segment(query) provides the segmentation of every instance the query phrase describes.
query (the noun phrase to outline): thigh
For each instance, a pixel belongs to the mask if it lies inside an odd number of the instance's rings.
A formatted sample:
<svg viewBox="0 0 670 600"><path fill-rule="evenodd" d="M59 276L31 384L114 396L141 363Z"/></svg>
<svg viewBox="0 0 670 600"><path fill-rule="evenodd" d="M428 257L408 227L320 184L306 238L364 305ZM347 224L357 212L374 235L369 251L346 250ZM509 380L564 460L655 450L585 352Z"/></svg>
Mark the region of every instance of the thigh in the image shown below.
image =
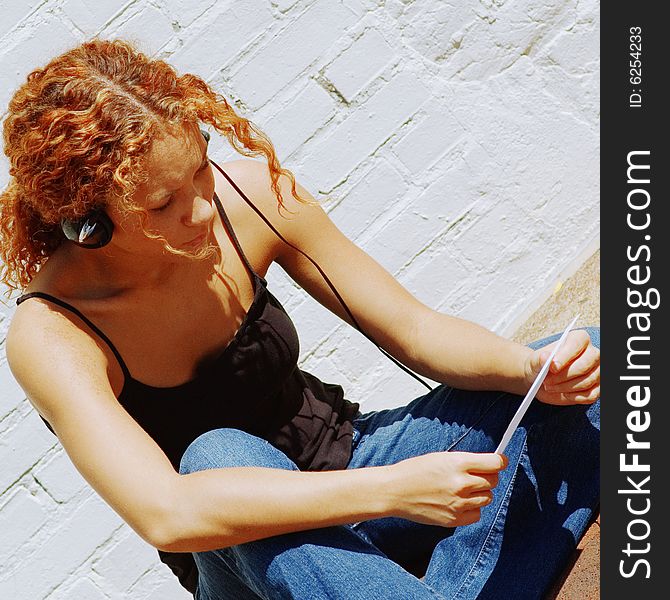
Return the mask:
<svg viewBox="0 0 670 600"><path fill-rule="evenodd" d="M485 417L493 411L504 394L499 392L471 392L440 385L429 393L414 400L406 406L369 413L359 416L354 422L354 443L352 457L347 468L358 468L394 464L408 458L434 452L454 450L479 452L494 450L498 432L483 428L482 424L491 421ZM352 524L353 529L383 551L388 557L416 576L422 576L427 568L434 548L439 541L453 534L454 529L423 524L395 517L388 517Z"/></svg>
<svg viewBox="0 0 670 600"><path fill-rule="evenodd" d="M438 451L493 452L522 400L518 395L493 391L468 391L440 385L429 393L415 399L406 406L360 414L354 422L354 441L352 457L347 469L392 464L411 457ZM384 518L353 524L354 529L394 560L415 574L423 573L430 560L433 549L439 541L453 534L454 529L420 524L398 518ZM517 438L534 425L549 423L549 428L563 431L588 425L588 429L599 429L599 405L558 407L534 402L519 427ZM536 348L552 343L560 337L560 333L530 343L529 347ZM587 328L594 344L599 347L599 328Z"/></svg>
<svg viewBox="0 0 670 600"><path fill-rule="evenodd" d="M207 552L192 553L200 574L194 600L218 600L226 598L238 600L261 600L261 596L257 595L248 585L241 580L234 568L229 565L230 561L228 551L215 550Z"/></svg>
<svg viewBox="0 0 670 600"><path fill-rule="evenodd" d="M372 544L346 525L305 530L269 537L225 548L193 553L199 574L196 600L219 600L225 598L245 600L291 598L317 600L363 600L395 598L435 599L440 597L427 585L403 569ZM264 440L234 429L217 429L202 435L188 447L181 462L180 472L184 474L207 469L244 466L254 466L279 469L298 470L296 465L283 453Z"/></svg>
<svg viewBox="0 0 670 600"><path fill-rule="evenodd" d="M264 440L236 429L228 428L220 428L204 433L191 443L181 459L180 473L184 474L211 469L231 467L262 466L292 470L298 470L297 466L285 455ZM195 600L217 600L225 598L232 598L242 600L258 600L262 598L244 580L230 548L207 551L191 553L198 570L198 579Z"/></svg>

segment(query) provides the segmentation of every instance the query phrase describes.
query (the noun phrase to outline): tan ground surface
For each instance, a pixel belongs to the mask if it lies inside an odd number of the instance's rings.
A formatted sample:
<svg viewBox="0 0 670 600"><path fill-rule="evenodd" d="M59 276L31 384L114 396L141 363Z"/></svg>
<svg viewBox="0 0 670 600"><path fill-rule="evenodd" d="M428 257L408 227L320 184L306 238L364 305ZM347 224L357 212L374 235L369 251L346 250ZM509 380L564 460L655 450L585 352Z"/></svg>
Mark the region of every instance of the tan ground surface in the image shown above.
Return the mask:
<svg viewBox="0 0 670 600"><path fill-rule="evenodd" d="M562 331L577 313L581 315L576 324L577 327L600 324L600 250L584 262L580 269L558 289L552 295L513 335L512 339L524 343Z"/></svg>

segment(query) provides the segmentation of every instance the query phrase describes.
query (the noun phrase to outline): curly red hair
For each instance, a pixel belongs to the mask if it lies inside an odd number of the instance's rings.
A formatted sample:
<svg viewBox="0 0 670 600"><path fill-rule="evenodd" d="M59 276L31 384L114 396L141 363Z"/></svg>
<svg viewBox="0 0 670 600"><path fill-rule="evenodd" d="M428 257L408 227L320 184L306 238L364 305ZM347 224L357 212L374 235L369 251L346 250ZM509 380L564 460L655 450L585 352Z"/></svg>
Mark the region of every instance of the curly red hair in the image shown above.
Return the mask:
<svg viewBox="0 0 670 600"><path fill-rule="evenodd" d="M236 114L224 97L216 93L197 75L180 74L165 61L150 58L125 41L94 38L62 54L29 74L26 82L13 94L4 124L4 151L10 162L10 183L0 195L0 258L3 262L0 280L12 290L26 287L44 262L65 239L59 225L62 218L78 218L113 198L121 209L147 214L131 200L132 193L145 177L142 164L156 136L164 126L199 122L208 124L225 136L236 151L245 156L263 155L267 159L273 190L280 206L284 207L279 182L280 175L286 175L291 182L293 196L301 202L311 203L297 195L295 177L289 170L281 167L270 139L250 121Z"/></svg>

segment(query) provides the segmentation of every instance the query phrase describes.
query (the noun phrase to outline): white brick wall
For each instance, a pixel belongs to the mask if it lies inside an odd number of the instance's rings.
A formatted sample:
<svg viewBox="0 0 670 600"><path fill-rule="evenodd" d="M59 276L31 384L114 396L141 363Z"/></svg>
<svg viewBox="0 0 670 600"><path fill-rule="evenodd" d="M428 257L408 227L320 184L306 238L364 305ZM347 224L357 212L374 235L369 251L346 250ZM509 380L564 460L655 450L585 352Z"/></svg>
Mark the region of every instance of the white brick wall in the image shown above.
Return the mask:
<svg viewBox="0 0 670 600"><path fill-rule="evenodd" d="M85 2L81 0L3 0L0 27L0 116L15 88L33 67L93 34L131 37L146 51L168 59L179 69L202 75L272 137L281 159L316 197L331 199L325 206L338 226L386 267L420 299L436 309L469 318L502 333L584 248L598 240L599 21L597 1L486 0L448 3L435 0L141 0ZM88 487L22 395L0 353L0 598L22 600L160 598L168 600L189 598L149 548ZM302 367L344 386L350 399L362 402L366 411L406 403L424 389L385 359L362 336L325 311L274 267L268 277L272 290L285 303L301 333ZM212 155L224 161L234 156L231 149L215 138ZM0 342L13 308L1 306ZM0 186L7 183L6 162L2 156Z"/></svg>

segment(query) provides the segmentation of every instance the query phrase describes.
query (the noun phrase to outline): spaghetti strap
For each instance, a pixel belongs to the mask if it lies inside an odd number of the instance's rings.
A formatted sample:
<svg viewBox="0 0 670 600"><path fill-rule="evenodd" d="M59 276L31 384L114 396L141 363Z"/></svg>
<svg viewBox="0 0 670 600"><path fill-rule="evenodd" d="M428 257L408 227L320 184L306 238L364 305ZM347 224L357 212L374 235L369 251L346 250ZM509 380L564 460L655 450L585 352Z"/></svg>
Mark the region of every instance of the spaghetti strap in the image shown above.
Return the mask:
<svg viewBox="0 0 670 600"><path fill-rule="evenodd" d="M109 347L118 361L124 375L127 379L132 379L129 371L121 355L108 337L87 317L76 308L68 303L56 297L44 292L32 292L20 296L16 301L17 305L30 298L36 297L50 301L74 313L90 327Z"/></svg>
<svg viewBox="0 0 670 600"><path fill-rule="evenodd" d="M226 213L222 203L215 191L214 193L214 199L219 213L239 255L254 280L254 290L256 286L256 278L260 278L264 281L266 280L255 272L244 252L235 233L231 223ZM240 189L226 173L217 165L217 167L241 196L249 203L248 199Z"/></svg>
<svg viewBox="0 0 670 600"><path fill-rule="evenodd" d="M362 334L378 347L380 351L399 367L431 391L435 389L414 373L383 348L368 334L363 330L348 306L327 275L314 259L284 238L284 237L265 216L249 199L235 183L215 161L209 159L212 164L218 169L246 202L281 240L289 246L307 258L315 267L322 276L341 304L350 318L355 328L359 330ZM215 193L214 197L220 212L224 215L224 219L229 223L219 199ZM242 252L236 239L233 232L233 237L239 252ZM244 260L252 272L251 267L244 256ZM232 227L230 229L232 233Z"/></svg>

